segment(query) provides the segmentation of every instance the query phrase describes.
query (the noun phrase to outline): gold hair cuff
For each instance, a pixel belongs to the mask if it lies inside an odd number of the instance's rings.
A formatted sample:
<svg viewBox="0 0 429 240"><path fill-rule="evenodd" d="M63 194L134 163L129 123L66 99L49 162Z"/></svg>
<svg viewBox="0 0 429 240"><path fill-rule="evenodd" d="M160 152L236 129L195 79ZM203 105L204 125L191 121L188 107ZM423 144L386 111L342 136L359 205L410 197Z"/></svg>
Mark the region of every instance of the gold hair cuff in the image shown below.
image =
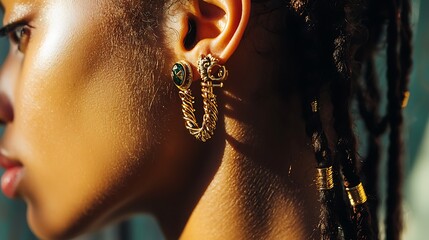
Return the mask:
<svg viewBox="0 0 429 240"><path fill-rule="evenodd" d="M362 183L358 183L360 184L355 187L351 188L346 188L346 191L351 204L354 207L358 205L364 204L367 200L367 197L363 186Z"/></svg>
<svg viewBox="0 0 429 240"><path fill-rule="evenodd" d="M311 103L312 112L315 113L317 113L319 108L318 106L318 102L319 101L315 100Z"/></svg>
<svg viewBox="0 0 429 240"><path fill-rule="evenodd" d="M331 167L325 168L319 168L317 169L316 184L318 188L318 190L329 190L334 188L333 171L332 165Z"/></svg>
<svg viewBox="0 0 429 240"><path fill-rule="evenodd" d="M402 103L402 108L406 108L408 104L410 96L410 92L409 91L405 91L407 92L404 92L404 96L402 97L404 97Z"/></svg>

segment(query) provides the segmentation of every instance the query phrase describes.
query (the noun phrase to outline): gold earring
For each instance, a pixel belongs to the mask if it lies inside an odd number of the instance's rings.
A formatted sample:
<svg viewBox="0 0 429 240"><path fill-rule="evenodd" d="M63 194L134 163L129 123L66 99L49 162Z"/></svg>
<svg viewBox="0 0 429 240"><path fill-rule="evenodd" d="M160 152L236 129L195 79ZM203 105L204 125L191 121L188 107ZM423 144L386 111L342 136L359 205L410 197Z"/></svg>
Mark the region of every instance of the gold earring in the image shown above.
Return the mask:
<svg viewBox="0 0 429 240"><path fill-rule="evenodd" d="M182 108L183 118L185 121L185 126L194 137L203 142L205 142L213 136L216 126L218 118L218 108L215 94L213 92L213 87L223 87L223 81L227 79L228 73L226 67L219 64L219 60L210 55L200 57L198 61L198 71L201 77L201 89L204 107L204 113L201 128L197 123L195 115L195 110L193 106L195 97L194 99L190 88L193 79L191 66L187 62L183 61L178 62L173 66L171 75L174 83L179 89L179 96L182 101Z"/></svg>

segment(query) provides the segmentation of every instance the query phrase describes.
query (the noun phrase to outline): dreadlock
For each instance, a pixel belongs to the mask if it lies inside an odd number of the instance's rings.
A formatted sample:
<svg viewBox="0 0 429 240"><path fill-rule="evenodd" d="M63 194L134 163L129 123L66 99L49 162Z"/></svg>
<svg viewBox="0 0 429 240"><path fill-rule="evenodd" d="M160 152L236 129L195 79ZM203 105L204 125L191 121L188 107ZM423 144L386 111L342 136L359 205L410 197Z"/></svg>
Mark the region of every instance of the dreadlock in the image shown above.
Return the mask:
<svg viewBox="0 0 429 240"><path fill-rule="evenodd" d="M385 228L386 239L399 239L403 225L401 208L402 200L402 144L401 128L403 120L402 111L409 96L408 85L412 59L410 16L410 0L380 0L376 1L354 0L339 1L299 0L290 0L289 8L298 19L304 30L299 33L299 43L306 46L301 48L306 68L302 75L304 79L300 85L303 96L304 115L307 136L311 139L318 169L333 168L334 189L319 188L321 207L321 211L319 227L322 239L376 239L380 237L378 209L380 205L380 191L379 186L381 146L380 141L382 134L389 130L387 193ZM334 128L336 132L337 140L334 151L330 149L319 112L322 107L318 105L321 89L329 85L333 110ZM385 116L379 115L382 96L379 86L375 56L380 49L380 43L385 37L387 42L387 108ZM352 113L353 100L358 102L358 109L368 133L368 143L367 156L361 160L358 153ZM355 202L349 191L356 191L360 189L361 201ZM368 196L368 201L365 194L364 187Z"/></svg>
<svg viewBox="0 0 429 240"><path fill-rule="evenodd" d="M321 179L316 182L319 192L319 202L321 203L319 227L322 240L338 239L339 233L339 223L337 214L333 210L337 204L336 198L337 192L333 185L338 184L335 172L338 166L332 157L332 152L329 146L327 137L324 131L320 116L320 111L323 106L319 106L320 91L323 86L324 78L320 73L324 69L320 68L320 61L327 56L318 50L329 43L330 39L323 36L323 29L318 26L327 26L330 24L320 24L316 19L324 19L329 22L331 20L317 15L324 11L312 11L320 6L317 6L318 2L309 0L305 2L297 1L292 1L290 6L300 16L306 16L303 18L298 17L298 21L291 24L295 26L299 25L298 29L305 29L300 33L302 37L301 43L307 47L301 49L305 58L301 60L306 66L306 72L301 73L305 79L300 86L300 88L304 95L303 108L303 115L306 122L306 133L312 142L311 144L314 152L317 165L317 171ZM324 182L323 177L331 178Z"/></svg>
<svg viewBox="0 0 429 240"><path fill-rule="evenodd" d="M334 127L337 133L338 139L336 156L342 167L343 182L345 189L350 189L358 187L361 183L357 167L358 156L357 152L356 139L352 128L353 122L350 109L354 86L355 75L353 76L354 71L353 66L355 50L353 41L357 41L353 38L359 30L359 12L355 9L359 9L362 3L359 1L346 1L337 4L340 10L340 15L344 20L338 23L338 34L334 41L335 48L333 56L337 72L337 76L333 77L331 88L332 103L334 107ZM352 219L355 224L357 239L373 239L373 231L371 227L371 218L366 200L363 202L356 205L352 204L353 209L352 214Z"/></svg>

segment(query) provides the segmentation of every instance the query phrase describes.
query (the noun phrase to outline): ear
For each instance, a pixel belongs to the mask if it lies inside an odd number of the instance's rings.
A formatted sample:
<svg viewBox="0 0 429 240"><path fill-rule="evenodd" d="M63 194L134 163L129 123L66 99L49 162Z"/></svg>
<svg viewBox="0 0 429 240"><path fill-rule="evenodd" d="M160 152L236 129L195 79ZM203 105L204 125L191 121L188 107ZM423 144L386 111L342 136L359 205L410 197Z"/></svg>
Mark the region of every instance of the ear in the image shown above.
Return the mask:
<svg viewBox="0 0 429 240"><path fill-rule="evenodd" d="M200 56L210 54L219 59L220 63L225 63L236 50L242 38L249 19L251 5L250 0L190 0L187 4L175 7L174 13L170 13L170 19L173 24L172 28L178 32L180 38L170 42L173 46L174 56L178 60L185 60L194 66Z"/></svg>

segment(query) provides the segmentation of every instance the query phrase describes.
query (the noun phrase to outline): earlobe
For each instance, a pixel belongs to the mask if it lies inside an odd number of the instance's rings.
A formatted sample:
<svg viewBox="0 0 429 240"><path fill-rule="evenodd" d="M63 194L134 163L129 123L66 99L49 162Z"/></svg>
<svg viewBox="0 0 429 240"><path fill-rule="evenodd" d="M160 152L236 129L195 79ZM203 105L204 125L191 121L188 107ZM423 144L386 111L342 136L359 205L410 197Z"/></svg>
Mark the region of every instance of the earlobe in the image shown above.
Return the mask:
<svg viewBox="0 0 429 240"><path fill-rule="evenodd" d="M182 19L175 20L180 25L179 29L180 41L173 42L175 53L178 59L182 59L195 64L201 56L211 54L217 58L222 63L226 62L236 50L242 38L247 25L250 13L250 0L193 0L187 5L180 8L181 14L175 15Z"/></svg>

